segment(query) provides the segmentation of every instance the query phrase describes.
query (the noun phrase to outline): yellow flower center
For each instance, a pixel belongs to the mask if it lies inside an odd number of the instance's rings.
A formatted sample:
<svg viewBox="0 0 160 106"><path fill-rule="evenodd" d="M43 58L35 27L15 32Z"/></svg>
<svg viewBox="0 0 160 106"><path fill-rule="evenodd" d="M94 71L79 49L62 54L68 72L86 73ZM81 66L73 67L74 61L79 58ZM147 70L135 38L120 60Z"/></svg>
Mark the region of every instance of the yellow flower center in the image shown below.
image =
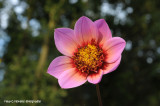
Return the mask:
<svg viewBox="0 0 160 106"><path fill-rule="evenodd" d="M100 47L95 44L89 44L85 46L78 49L78 52L75 53L73 57L74 63L75 64L77 69L83 72L87 72L88 73L93 72L97 72L98 70L102 65L104 60L104 56L103 51Z"/></svg>

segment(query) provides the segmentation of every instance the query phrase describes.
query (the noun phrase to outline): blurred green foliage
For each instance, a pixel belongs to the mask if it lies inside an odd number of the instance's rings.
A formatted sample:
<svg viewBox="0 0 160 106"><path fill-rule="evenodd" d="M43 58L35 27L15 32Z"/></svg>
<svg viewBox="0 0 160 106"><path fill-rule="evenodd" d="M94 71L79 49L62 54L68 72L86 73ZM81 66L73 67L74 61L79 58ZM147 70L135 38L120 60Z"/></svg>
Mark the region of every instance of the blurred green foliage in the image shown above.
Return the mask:
<svg viewBox="0 0 160 106"><path fill-rule="evenodd" d="M58 27L68 27L73 28L78 18L84 15L94 20L101 18L105 19L111 28L113 36L120 36L127 41L127 46L132 46L124 51L122 57L122 61L117 70L107 75L103 76L100 86L102 99L104 106L160 106L160 34L160 0L94 0L31 0L22 0L18 2L24 2L28 5L22 16L27 17L27 28L21 28L21 23L18 19L18 16L12 8L11 11L8 26L5 30L11 39L7 49L7 53L3 56L3 62L6 63L4 80L0 84L0 105L3 106L8 105L3 102L3 100L10 100L14 99L23 100L41 100L41 104L32 104L30 105L65 106L97 106L98 102L96 94L95 85L87 83L77 88L65 90L61 89L58 84L57 79L46 73L48 67L51 61L56 57L61 55L57 50L54 43L54 29ZM120 4L122 4L122 10L130 9L130 13L125 17L127 17L124 23L119 22L115 22L115 16L110 14L103 14L101 11L101 6L105 3L110 3L114 9ZM29 24L32 19L37 20L41 25L38 36L33 36L32 29ZM0 1L0 8L4 8L4 4L5 0ZM10 104L15 106L20 104ZM25 106L29 104L21 104Z"/></svg>

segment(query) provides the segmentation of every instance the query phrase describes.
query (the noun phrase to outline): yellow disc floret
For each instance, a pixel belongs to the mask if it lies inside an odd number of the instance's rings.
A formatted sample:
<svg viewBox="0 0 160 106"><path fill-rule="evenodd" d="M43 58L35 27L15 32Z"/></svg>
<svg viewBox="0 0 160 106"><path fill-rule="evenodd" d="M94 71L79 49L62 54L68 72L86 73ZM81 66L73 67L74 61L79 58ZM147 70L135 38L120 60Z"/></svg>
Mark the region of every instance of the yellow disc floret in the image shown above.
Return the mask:
<svg viewBox="0 0 160 106"><path fill-rule="evenodd" d="M80 70L80 71L89 73L92 72L96 72L98 71L98 67L99 68L102 66L104 58L103 52L101 48L94 44L89 44L85 46L78 49L78 52L75 53L73 57L74 62L78 70Z"/></svg>

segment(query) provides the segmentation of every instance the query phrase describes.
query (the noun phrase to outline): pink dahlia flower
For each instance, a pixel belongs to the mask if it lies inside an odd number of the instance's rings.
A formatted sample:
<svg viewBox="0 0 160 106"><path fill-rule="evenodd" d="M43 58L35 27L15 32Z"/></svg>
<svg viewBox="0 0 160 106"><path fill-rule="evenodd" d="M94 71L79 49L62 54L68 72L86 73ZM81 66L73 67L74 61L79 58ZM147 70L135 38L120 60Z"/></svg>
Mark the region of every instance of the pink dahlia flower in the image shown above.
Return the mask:
<svg viewBox="0 0 160 106"><path fill-rule="evenodd" d="M120 63L121 59L121 54L125 47L125 42L122 38L118 37L112 37L112 35L108 25L107 24L104 19L100 19L94 22L88 18L84 16L80 17L82 18L79 18L75 25L74 30L69 28L56 28L54 34L55 44L57 48L64 56L60 56L54 59L49 66L48 70L47 72L51 75L58 79L59 85L63 88L68 89L66 88L71 88L79 86L83 84L87 81L91 83L96 84L100 82L104 74L107 74L113 71L117 68Z"/></svg>

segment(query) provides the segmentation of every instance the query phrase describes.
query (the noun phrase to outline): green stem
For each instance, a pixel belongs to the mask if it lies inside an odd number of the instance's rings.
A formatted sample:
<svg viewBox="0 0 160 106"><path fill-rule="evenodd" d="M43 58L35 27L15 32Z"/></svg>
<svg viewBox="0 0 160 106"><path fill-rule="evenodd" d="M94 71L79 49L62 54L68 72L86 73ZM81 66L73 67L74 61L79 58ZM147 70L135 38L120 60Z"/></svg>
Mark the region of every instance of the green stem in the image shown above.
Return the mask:
<svg viewBox="0 0 160 106"><path fill-rule="evenodd" d="M99 106L102 106L102 102L100 93L99 84L96 84L96 89L98 98Z"/></svg>

